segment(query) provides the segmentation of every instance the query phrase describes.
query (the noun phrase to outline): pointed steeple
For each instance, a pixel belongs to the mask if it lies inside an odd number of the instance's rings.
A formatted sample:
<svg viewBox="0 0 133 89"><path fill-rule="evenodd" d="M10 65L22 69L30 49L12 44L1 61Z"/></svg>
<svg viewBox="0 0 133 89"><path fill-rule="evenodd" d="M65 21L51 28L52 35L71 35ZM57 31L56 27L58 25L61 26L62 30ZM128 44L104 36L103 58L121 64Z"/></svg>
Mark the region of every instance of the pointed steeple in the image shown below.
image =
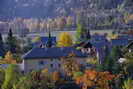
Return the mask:
<svg viewBox="0 0 133 89"><path fill-rule="evenodd" d="M12 29L10 27L8 35L9 37L13 37Z"/></svg>
<svg viewBox="0 0 133 89"><path fill-rule="evenodd" d="M51 34L50 29L49 31L48 40L46 44L46 48L47 47L49 48L52 47L52 43Z"/></svg>

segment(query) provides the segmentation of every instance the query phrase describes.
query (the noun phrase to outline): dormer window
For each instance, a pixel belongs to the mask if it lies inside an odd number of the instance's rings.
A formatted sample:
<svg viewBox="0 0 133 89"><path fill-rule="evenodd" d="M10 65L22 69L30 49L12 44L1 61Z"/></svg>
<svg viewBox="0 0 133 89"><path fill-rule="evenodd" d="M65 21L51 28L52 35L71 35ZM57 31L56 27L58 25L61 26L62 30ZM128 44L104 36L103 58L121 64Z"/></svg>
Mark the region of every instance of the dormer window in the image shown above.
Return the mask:
<svg viewBox="0 0 133 89"><path fill-rule="evenodd" d="M59 69L61 66L61 64L58 64Z"/></svg>
<svg viewBox="0 0 133 89"><path fill-rule="evenodd" d="M53 68L53 64L50 64L50 67Z"/></svg>

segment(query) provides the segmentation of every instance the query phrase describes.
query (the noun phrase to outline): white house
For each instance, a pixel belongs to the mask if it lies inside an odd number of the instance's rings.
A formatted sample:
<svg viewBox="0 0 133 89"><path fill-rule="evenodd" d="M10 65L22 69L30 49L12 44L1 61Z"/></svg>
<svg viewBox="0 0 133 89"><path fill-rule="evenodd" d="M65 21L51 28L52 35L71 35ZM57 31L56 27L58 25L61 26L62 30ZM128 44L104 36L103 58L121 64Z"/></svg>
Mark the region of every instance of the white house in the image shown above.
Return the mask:
<svg viewBox="0 0 133 89"><path fill-rule="evenodd" d="M72 53L76 54L75 55L75 59L78 63L84 65L85 67L86 63L86 60L88 56L88 55L83 53L79 50L75 49L77 48L71 47L57 47L45 48L37 47L39 48L34 48L24 55L23 56L23 61L24 71L25 73L29 72L33 70L38 70L47 68L50 72L57 71L63 72L63 67L62 63L63 64L61 60L62 57L64 61L65 59L66 61L66 57L67 57Z"/></svg>

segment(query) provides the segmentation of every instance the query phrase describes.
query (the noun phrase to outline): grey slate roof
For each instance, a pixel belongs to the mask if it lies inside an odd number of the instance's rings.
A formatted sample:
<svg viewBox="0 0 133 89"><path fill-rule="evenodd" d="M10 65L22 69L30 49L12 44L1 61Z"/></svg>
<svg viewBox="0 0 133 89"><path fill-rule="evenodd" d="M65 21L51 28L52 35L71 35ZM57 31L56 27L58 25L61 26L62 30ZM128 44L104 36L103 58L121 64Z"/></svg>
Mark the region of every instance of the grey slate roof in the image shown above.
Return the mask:
<svg viewBox="0 0 133 89"><path fill-rule="evenodd" d="M105 46L109 46L111 44L107 41L101 41L99 42L91 42L93 46L97 48L101 48Z"/></svg>
<svg viewBox="0 0 133 89"><path fill-rule="evenodd" d="M57 47L53 47L51 48L34 48L24 55L23 56L22 58L25 60L26 59L35 59L44 58L42 59L49 58L55 58L68 57L68 56L70 53L74 53L76 56L77 57L87 57L87 54L83 54L81 51L76 49L72 47L63 47L61 48Z"/></svg>
<svg viewBox="0 0 133 89"><path fill-rule="evenodd" d="M91 40L99 41L106 40L106 36L102 35L92 35L91 38Z"/></svg>
<svg viewBox="0 0 133 89"><path fill-rule="evenodd" d="M124 46L128 45L129 41L125 39L115 39L111 40L111 45L114 46Z"/></svg>

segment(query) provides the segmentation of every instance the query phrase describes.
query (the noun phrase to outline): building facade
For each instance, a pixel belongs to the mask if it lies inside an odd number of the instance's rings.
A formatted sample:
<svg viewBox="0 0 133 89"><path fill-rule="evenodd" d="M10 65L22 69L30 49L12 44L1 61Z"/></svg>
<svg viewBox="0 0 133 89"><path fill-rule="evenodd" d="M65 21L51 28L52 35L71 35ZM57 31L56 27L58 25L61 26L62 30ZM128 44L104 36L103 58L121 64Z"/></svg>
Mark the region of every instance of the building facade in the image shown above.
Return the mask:
<svg viewBox="0 0 133 89"><path fill-rule="evenodd" d="M30 72L34 70L48 69L50 73L51 72L58 71L62 73L64 72L63 66L64 62L63 64L64 61L62 60L66 60L70 58L69 57L70 54L74 54L75 55L73 59L75 60L73 61L77 61L75 62L84 66L86 66L87 62L86 64L87 57L88 58L87 54L82 53L80 50L76 50L75 48L71 47L65 47L59 48L61 47L54 47L52 48L34 48L27 53L23 56L23 61L24 71L25 73Z"/></svg>

